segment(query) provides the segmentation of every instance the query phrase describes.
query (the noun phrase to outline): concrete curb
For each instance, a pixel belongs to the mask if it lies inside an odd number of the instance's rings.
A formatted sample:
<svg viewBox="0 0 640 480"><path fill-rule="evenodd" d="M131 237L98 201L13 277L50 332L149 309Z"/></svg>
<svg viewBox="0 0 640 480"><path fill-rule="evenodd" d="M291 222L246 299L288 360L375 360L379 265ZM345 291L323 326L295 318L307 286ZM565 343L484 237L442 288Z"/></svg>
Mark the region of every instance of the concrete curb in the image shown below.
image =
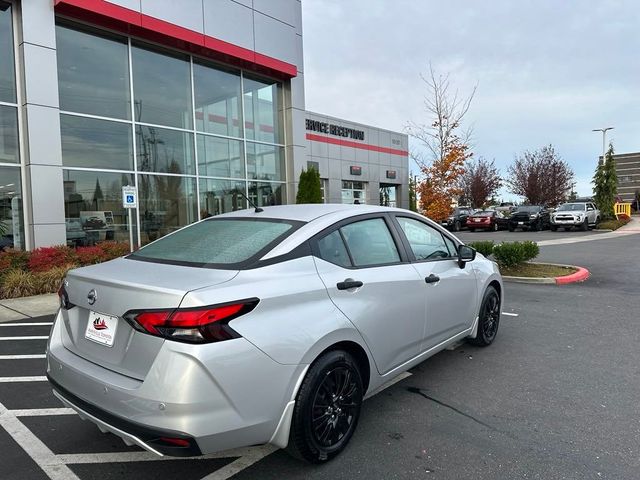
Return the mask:
<svg viewBox="0 0 640 480"><path fill-rule="evenodd" d="M557 277L551 277L547 278L541 277L528 277L504 276L502 277L504 281L514 283L537 284L549 284L562 285L584 281L589 278L590 273L586 268L573 265L551 263L535 262L530 262L536 264L549 265L563 267L575 268L578 271L571 274Z"/></svg>

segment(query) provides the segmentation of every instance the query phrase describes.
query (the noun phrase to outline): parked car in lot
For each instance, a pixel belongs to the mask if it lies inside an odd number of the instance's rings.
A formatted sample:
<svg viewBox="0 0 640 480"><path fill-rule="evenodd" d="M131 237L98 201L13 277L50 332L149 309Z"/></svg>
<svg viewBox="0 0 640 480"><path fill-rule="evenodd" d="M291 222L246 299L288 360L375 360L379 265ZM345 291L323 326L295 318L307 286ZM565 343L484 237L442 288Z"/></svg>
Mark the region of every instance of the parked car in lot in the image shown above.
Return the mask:
<svg viewBox="0 0 640 480"><path fill-rule="evenodd" d="M466 226L472 233L477 229L481 229L495 231L502 229L507 228L507 220L500 211L490 210L483 210L472 214L467 219Z"/></svg>
<svg viewBox="0 0 640 480"><path fill-rule="evenodd" d="M559 227L567 230L574 227L580 228L581 230L586 231L591 227L595 229L600 221L601 216L600 212L592 202L571 202L559 206L551 216L551 231L557 231Z"/></svg>
<svg viewBox="0 0 640 480"><path fill-rule="evenodd" d="M270 443L287 449L296 456L318 464L332 458L346 446L357 426L363 398L394 377L462 338L484 347L494 341L500 320L503 287L498 267L428 219L406 210L386 207L325 204L277 206L210 217L164 237L123 258L69 271L59 292L61 307L54 322L47 349L47 375L57 397L87 420L153 453L180 456L199 455L236 447Z"/></svg>
<svg viewBox="0 0 640 480"><path fill-rule="evenodd" d="M525 229L529 229L534 231L543 230L550 227L550 213L545 207L537 205L522 205L517 207L515 211L511 215L508 220L508 230L511 232L518 228Z"/></svg>
<svg viewBox="0 0 640 480"><path fill-rule="evenodd" d="M461 230L461 228L465 226L468 216L473 213L473 209L466 207L458 207L453 210L451 215L446 219L441 222L442 226L443 226L449 230L456 232Z"/></svg>

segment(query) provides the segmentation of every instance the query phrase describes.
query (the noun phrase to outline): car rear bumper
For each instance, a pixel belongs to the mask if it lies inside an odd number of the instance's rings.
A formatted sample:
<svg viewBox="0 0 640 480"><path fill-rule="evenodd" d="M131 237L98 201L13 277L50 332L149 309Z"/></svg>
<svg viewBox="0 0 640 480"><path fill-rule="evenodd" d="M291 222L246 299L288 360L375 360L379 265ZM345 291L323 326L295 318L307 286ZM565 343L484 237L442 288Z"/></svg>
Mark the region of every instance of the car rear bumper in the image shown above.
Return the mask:
<svg viewBox="0 0 640 480"><path fill-rule="evenodd" d="M240 338L207 345L194 345L165 341L145 378L141 381L118 373L86 360L70 351L62 344L60 318L59 314L52 330L47 351L47 375L58 397L82 417L96 423L101 430L109 431L121 437L128 444L133 443L155 453L171 455L200 455L245 446L268 443L275 432L285 407L293 398L296 382L307 365L284 365L277 363L244 338ZM160 437L183 439L189 442L188 447L177 448L157 441Z"/></svg>

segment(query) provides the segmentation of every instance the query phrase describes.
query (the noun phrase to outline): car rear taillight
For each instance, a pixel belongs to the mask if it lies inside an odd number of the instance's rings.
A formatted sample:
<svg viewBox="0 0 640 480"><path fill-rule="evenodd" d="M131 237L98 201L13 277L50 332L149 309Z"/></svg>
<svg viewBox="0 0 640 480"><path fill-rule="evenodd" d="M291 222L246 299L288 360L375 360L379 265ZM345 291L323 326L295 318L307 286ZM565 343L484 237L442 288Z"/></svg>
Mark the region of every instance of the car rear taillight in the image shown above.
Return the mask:
<svg viewBox="0 0 640 480"><path fill-rule="evenodd" d="M227 340L241 336L228 325L230 321L253 310L260 300L253 298L217 305L193 308L166 310L139 310L127 312L123 317L133 328L141 332L177 341L189 343L209 343Z"/></svg>
<svg viewBox="0 0 640 480"><path fill-rule="evenodd" d="M66 290L66 284L67 284L66 280L63 280L58 290L58 295L61 308L67 310L75 306L69 300L68 294Z"/></svg>

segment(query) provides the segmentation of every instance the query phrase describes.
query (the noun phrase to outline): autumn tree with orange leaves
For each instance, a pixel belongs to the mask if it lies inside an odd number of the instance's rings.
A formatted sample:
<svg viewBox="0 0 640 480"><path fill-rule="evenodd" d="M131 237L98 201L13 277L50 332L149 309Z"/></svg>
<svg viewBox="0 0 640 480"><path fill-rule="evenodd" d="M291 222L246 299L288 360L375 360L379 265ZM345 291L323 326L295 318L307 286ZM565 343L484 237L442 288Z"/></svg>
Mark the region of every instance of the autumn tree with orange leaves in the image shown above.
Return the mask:
<svg viewBox="0 0 640 480"><path fill-rule="evenodd" d="M429 78L421 76L427 87L427 95L424 100L424 106L430 122L423 124L411 122L407 125L407 132L425 147L426 153L412 151L411 156L421 169L421 175L416 188L419 198L419 211L435 221L441 221L449 215L452 209L452 203L463 193L460 187L460 179L465 171L465 161L472 157L469 145L472 132L470 128L462 132L462 120L468 111L476 90L476 86L468 97L461 98L457 91L451 91L449 75L437 77L431 65Z"/></svg>

